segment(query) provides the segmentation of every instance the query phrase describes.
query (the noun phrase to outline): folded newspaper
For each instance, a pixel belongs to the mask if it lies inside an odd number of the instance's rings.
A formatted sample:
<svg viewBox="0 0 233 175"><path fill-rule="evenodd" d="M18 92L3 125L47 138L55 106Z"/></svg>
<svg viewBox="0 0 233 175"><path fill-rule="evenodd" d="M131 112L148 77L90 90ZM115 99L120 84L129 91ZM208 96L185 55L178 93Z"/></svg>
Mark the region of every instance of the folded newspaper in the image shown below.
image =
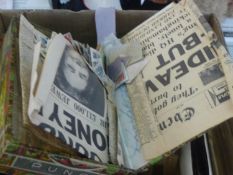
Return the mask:
<svg viewBox="0 0 233 175"><path fill-rule="evenodd" d="M23 116L26 123L32 123L60 140L71 148L88 158L105 163L117 160L119 164L132 169L138 169L145 165L151 160L164 154L178 147L189 140L233 116L232 100L233 72L232 60L193 1L189 0L182 0L178 3L172 3L162 10L154 15L127 34L120 40L110 36L103 45L100 52L74 40L70 34L58 34L54 32L50 38L37 30L22 15L20 21L19 41L20 51L20 71L23 107ZM104 52L107 60L105 65L103 59Z"/></svg>

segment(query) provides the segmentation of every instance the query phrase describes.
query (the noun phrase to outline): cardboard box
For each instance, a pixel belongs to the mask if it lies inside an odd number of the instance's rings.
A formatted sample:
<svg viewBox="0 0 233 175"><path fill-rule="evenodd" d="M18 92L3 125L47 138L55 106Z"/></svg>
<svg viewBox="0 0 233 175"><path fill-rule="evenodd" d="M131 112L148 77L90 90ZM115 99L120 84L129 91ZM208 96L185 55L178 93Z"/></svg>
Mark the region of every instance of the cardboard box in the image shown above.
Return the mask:
<svg viewBox="0 0 233 175"><path fill-rule="evenodd" d="M78 174L82 173L91 174L118 174L118 173L122 174L131 172L113 165L102 165L94 163L80 162L77 160L70 159L70 155L61 155L57 152L52 153L41 150L37 148L33 148L23 143L18 142L16 143L12 141L9 145L5 153L0 160L0 171L26 174L27 172L46 174ZM87 11L75 12L64 10L41 11L0 11L0 34L5 33L9 25L11 18L16 15L24 14L30 22L34 23L57 32L65 33L70 32L75 40L88 44L93 47L96 47L96 33L94 11ZM132 29L151 16L156 12L154 11L116 11L116 25L117 37L120 38ZM215 31L219 36L221 41L224 43L223 36L217 19L212 15L206 17L215 30ZM74 167L72 161L77 163Z"/></svg>

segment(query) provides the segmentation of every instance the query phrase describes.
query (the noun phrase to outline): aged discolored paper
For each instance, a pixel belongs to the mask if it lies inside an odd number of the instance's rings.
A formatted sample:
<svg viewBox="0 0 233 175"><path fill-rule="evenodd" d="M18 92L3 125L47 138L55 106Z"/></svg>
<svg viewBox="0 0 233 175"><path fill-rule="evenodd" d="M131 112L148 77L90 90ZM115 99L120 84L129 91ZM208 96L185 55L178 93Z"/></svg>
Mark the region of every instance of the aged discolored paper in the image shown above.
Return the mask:
<svg viewBox="0 0 233 175"><path fill-rule="evenodd" d="M34 45L40 41L41 41L43 47L44 45L44 48L46 44L48 39L46 36L34 28L34 26L29 23L26 18L22 15L21 14L20 18L19 43L20 63L20 77L22 92L22 102L23 118L23 122L28 125L28 119L27 112L29 100L31 74L32 65L33 61Z"/></svg>
<svg viewBox="0 0 233 175"><path fill-rule="evenodd" d="M136 118L137 125L145 159L148 160L152 159L174 149L180 145L210 128L232 117L233 113L232 103L230 99L230 93L232 90L232 61L225 49L220 43L209 25L192 0L183 0L178 3L173 3L134 29L121 39L124 43L135 41L140 42L143 49L143 55L149 62L141 73L128 87L129 94Z"/></svg>
<svg viewBox="0 0 233 175"><path fill-rule="evenodd" d="M40 44L36 45L34 52L34 59L32 73L29 109L29 117L31 122L60 140L88 158L101 162L108 163L108 125L107 114L106 93L104 88L95 73L90 70L81 56L69 43L62 34L58 34L51 41L47 51L46 57L43 64L38 85L36 90L34 93L36 80L39 76L36 70L39 58L40 50Z"/></svg>

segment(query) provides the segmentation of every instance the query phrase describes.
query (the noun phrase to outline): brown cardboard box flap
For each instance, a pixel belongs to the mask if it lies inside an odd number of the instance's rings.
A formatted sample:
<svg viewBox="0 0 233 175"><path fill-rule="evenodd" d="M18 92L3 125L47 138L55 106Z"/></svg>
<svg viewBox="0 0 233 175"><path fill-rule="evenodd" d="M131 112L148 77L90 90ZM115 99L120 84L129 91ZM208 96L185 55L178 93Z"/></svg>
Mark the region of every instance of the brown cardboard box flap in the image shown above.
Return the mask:
<svg viewBox="0 0 233 175"><path fill-rule="evenodd" d="M0 32L5 32L10 22L11 17L23 13L31 22L61 33L71 32L74 38L80 42L87 43L92 46L96 46L96 35L94 11L90 11L86 10L78 12L74 12L69 10L51 10L21 11L17 11L5 10L0 12ZM135 27L144 21L155 13L157 11L144 11L130 10L128 11L116 11L116 27L117 35L120 39L123 36ZM218 35L219 35L222 42L224 41L220 26L217 19L214 15L205 16Z"/></svg>

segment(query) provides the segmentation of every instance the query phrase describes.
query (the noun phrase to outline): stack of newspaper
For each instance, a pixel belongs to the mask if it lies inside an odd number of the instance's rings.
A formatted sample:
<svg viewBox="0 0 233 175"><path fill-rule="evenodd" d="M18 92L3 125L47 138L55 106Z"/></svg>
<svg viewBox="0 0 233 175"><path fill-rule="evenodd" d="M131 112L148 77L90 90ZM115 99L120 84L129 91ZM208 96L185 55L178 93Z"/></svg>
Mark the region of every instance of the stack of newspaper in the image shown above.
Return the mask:
<svg viewBox="0 0 233 175"><path fill-rule="evenodd" d="M218 40L215 34L192 0L183 0L178 3L172 3L164 9L144 22L120 39L113 35L107 36L99 51L73 39L71 33L61 34L33 26L23 15L20 16L19 31L12 27L7 31L18 39L18 45L5 37L4 43L12 46L20 54L11 54L9 59L2 57L1 72L1 108L5 108L0 117L0 134L2 145L1 152L9 145L9 137L3 136L10 133L15 139L17 134L23 133L24 137L18 137L17 143L23 143L49 152L55 149L63 153L74 154L103 163L109 162L123 166L127 168L137 170L148 164L152 160L173 150L198 135L233 116L232 100L231 102L233 83L233 62L225 48ZM34 135L31 142L27 142L29 134ZM10 26L17 26L17 20ZM11 129L15 126L19 130ZM47 146L41 146L44 142Z"/></svg>

